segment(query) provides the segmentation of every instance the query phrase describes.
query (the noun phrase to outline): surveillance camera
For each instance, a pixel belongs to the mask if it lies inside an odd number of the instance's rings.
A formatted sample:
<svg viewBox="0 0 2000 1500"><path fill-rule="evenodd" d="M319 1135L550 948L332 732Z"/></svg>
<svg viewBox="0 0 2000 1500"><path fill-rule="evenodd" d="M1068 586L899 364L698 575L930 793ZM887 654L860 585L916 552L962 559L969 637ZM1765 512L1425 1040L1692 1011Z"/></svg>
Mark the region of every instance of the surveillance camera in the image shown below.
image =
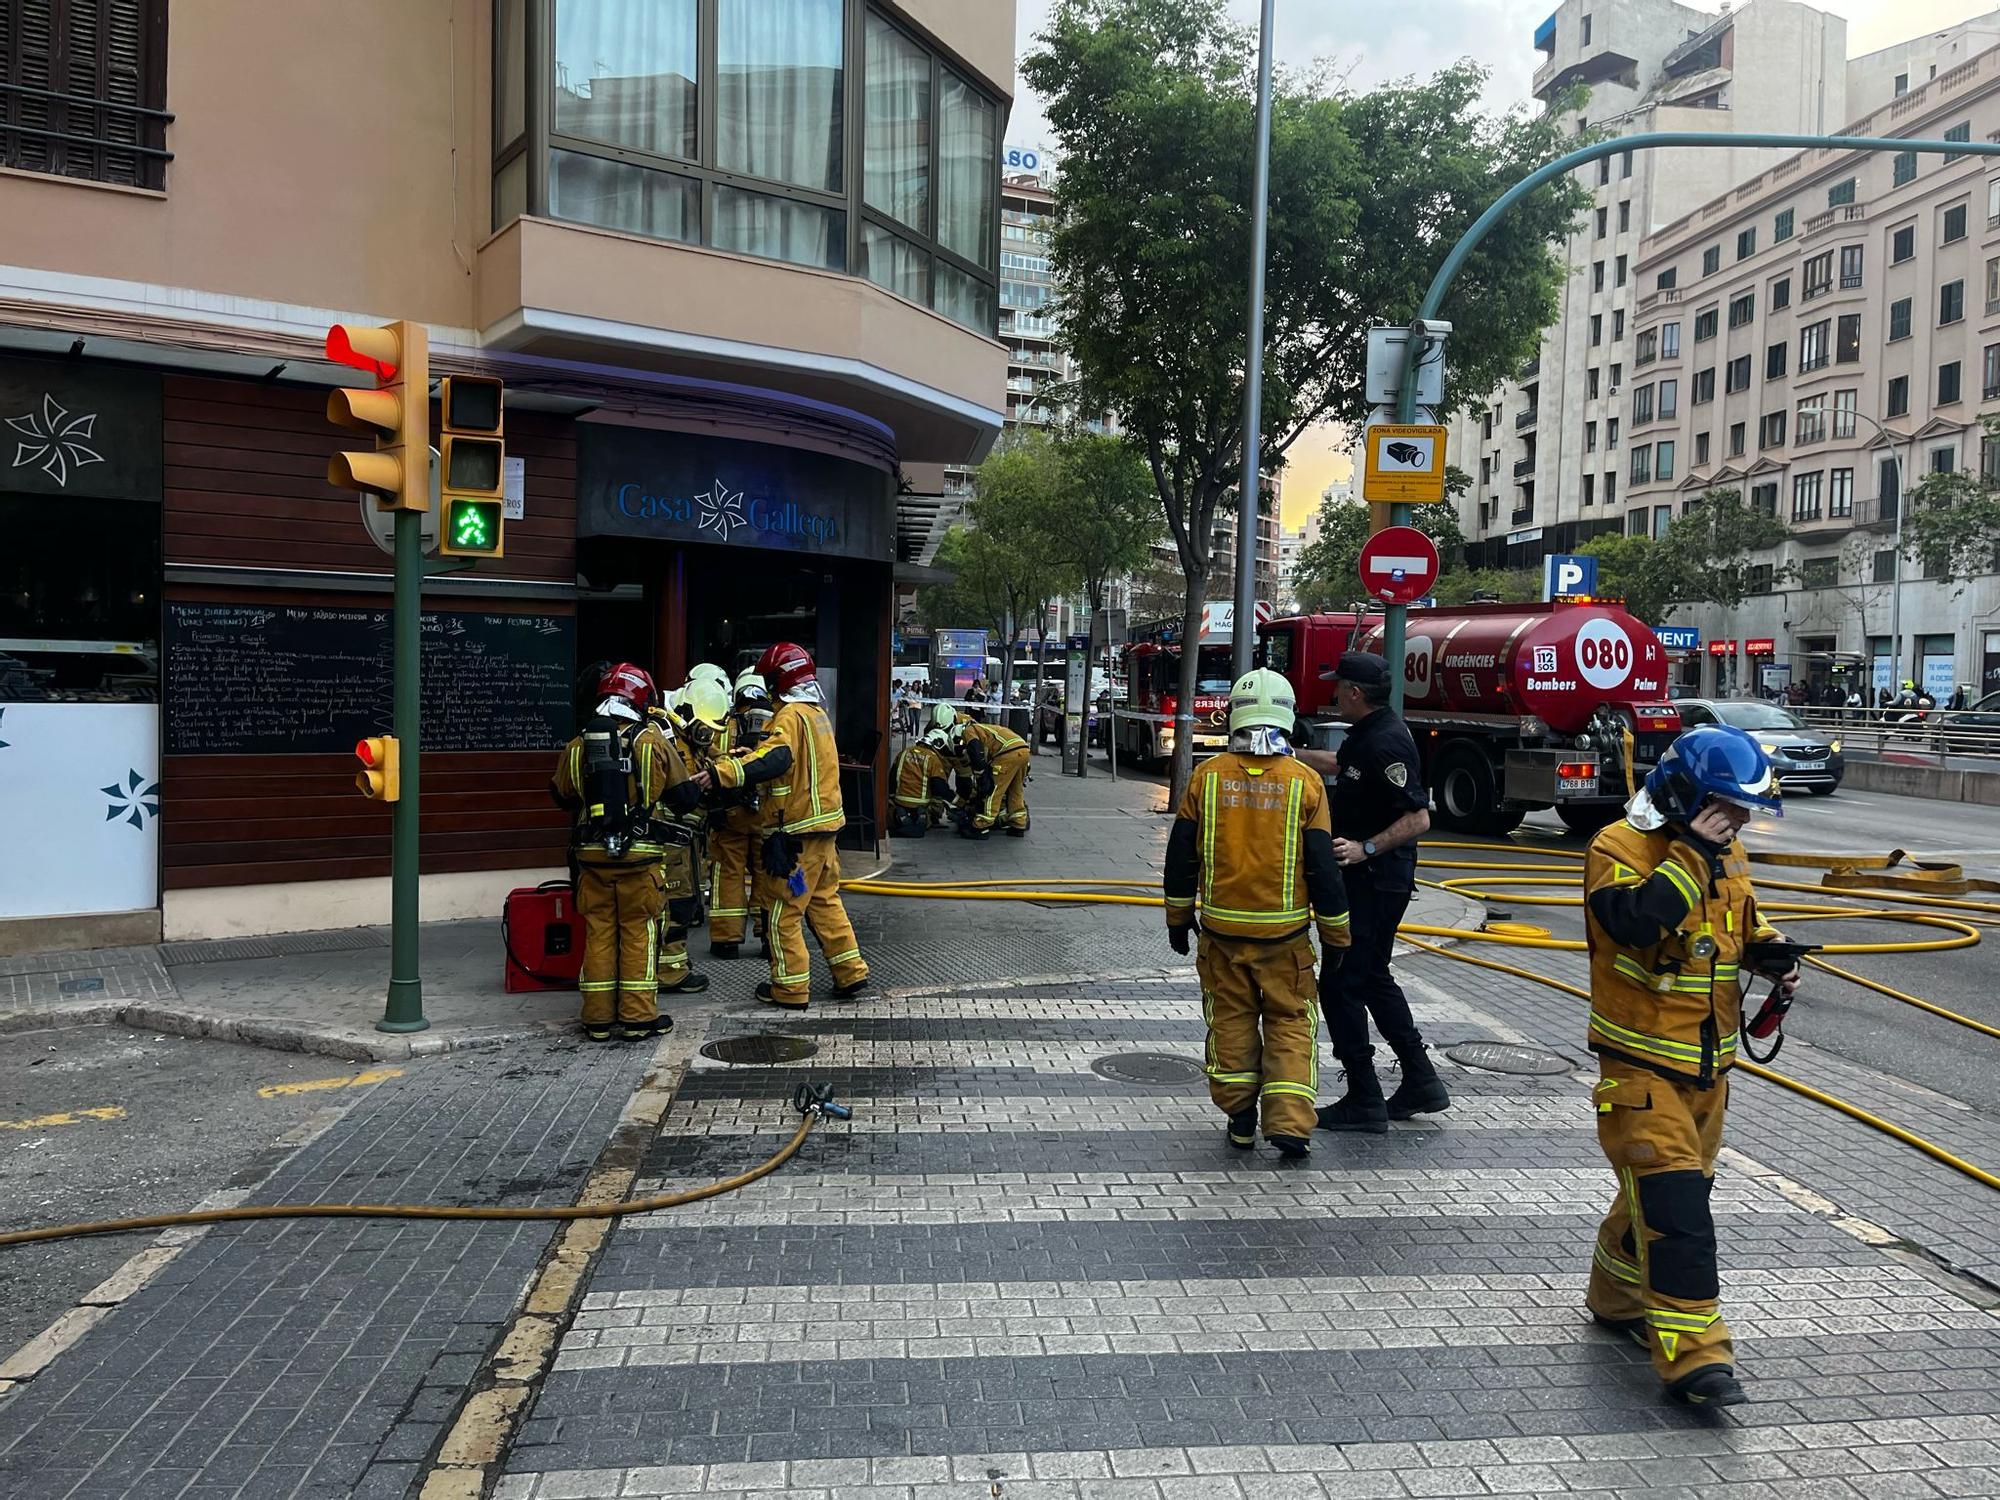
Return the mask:
<svg viewBox="0 0 2000 1500"><path fill-rule="evenodd" d="M1431 338L1446 338L1453 332L1453 324L1448 320L1416 318L1412 321L1411 330L1418 335Z"/></svg>

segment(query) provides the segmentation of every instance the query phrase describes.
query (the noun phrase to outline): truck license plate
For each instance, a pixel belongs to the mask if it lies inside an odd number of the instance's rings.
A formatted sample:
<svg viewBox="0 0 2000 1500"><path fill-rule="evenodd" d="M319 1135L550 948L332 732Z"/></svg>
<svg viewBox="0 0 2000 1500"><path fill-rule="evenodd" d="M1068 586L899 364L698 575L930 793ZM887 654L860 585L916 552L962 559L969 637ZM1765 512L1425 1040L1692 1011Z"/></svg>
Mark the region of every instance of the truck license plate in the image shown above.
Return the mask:
<svg viewBox="0 0 2000 1500"><path fill-rule="evenodd" d="M1597 783L1595 778L1575 778L1566 777L1557 779L1557 794L1591 794L1597 791Z"/></svg>

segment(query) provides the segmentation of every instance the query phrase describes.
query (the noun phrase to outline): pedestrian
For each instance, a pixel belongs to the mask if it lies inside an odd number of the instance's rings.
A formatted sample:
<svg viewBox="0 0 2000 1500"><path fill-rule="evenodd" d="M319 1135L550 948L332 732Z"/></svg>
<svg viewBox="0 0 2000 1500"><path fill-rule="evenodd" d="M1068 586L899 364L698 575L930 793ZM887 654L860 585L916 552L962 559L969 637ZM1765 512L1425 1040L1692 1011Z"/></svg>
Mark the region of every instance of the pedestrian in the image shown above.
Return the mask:
<svg viewBox="0 0 2000 1500"><path fill-rule="evenodd" d="M709 955L718 960L736 960L753 915L768 958L769 948L761 904L752 903L761 834L758 812L759 791L754 787L730 790L717 786L707 796L711 807L711 842L715 852L715 875L709 915ZM766 687L753 668L744 670L734 683L734 702L725 731L718 741L716 758L754 749L761 741L772 716Z"/></svg>
<svg viewBox="0 0 2000 1500"><path fill-rule="evenodd" d="M1413 740L1405 723L1388 707L1389 673L1382 656L1348 651L1334 669L1336 713L1351 726L1338 753L1300 752L1309 765L1336 771L1330 811L1334 850L1342 868L1352 920L1352 949L1324 1003L1333 1049L1347 1076L1346 1094L1317 1113L1320 1129L1387 1133L1388 1121L1447 1109L1451 1100L1390 966L1397 928L1414 894L1417 841L1429 827L1429 805ZM1369 1018L1401 1062L1401 1084L1386 1100L1374 1065Z"/></svg>
<svg viewBox="0 0 2000 1500"><path fill-rule="evenodd" d="M694 871L684 849L671 858L661 834L661 813L692 807L701 793L670 741L646 717L658 694L651 675L629 662L612 665L597 683L597 706L584 728L561 752L551 786L555 799L574 817L573 854L577 869L577 909L586 926L580 981L582 1027L590 1041L610 1041L614 1025L624 1039L640 1039L671 1028L672 1021L657 1010L657 923L668 902L694 896Z"/></svg>
<svg viewBox="0 0 2000 1500"><path fill-rule="evenodd" d="M1957 685L1948 702L1948 708L1952 710L1964 710L1968 705L1970 686L1962 683Z"/></svg>
<svg viewBox="0 0 2000 1500"><path fill-rule="evenodd" d="M1619 1179L1619 1190L1598 1232L1586 1300L1595 1321L1646 1346L1669 1398L1693 1406L1737 1405L1747 1398L1735 1375L1731 1334L1720 1313L1716 1237L1710 1199L1742 1017L1742 973L1755 955L1748 945L1778 938L1760 917L1739 832L1753 811L1783 815L1771 759L1748 732L1710 724L1683 732L1660 758L1624 818L1596 836L1586 858L1585 881L1591 1000L1587 1045L1599 1056L1600 1079L1593 1089L1600 1146ZM1797 987L1798 969L1787 959L1782 973L1768 974L1786 997Z"/></svg>
<svg viewBox="0 0 2000 1500"><path fill-rule="evenodd" d="M1330 829L1323 780L1290 754L1295 702L1291 685L1278 673L1256 669L1237 680L1230 693L1228 749L1195 769L1170 832L1164 879L1166 917L1171 947L1184 956L1198 931L1197 961L1207 1026L1206 1069L1213 1101L1227 1118L1227 1141L1235 1149L1252 1149L1260 1120L1265 1140L1287 1158L1308 1156L1317 1095L1317 998L1338 968L1351 939L1347 905ZM1308 925L1321 937L1320 966L1316 984Z"/></svg>
<svg viewBox="0 0 2000 1500"><path fill-rule="evenodd" d="M760 865L767 878L771 980L757 987L757 999L784 1009L805 1010L810 1002L810 959L803 932L809 923L833 973L835 999L853 998L865 988L870 971L840 897L840 869L834 838L846 822L840 787L838 751L811 655L796 643L781 642L764 651L755 668L779 703L760 746L721 758L702 781L726 788L764 787Z"/></svg>
<svg viewBox="0 0 2000 1500"><path fill-rule="evenodd" d="M951 795L946 754L949 744L947 731L933 728L922 739L912 739L896 760L894 781L892 834L904 837L924 837L930 828L941 826L950 813Z"/></svg>
<svg viewBox="0 0 2000 1500"><path fill-rule="evenodd" d="M960 819L960 836L983 839L989 837L994 827L1003 824L1009 837L1026 837L1030 821L1025 792L1031 749L1027 741L1007 727L974 720L956 725L954 743L975 780L975 800L968 816Z"/></svg>

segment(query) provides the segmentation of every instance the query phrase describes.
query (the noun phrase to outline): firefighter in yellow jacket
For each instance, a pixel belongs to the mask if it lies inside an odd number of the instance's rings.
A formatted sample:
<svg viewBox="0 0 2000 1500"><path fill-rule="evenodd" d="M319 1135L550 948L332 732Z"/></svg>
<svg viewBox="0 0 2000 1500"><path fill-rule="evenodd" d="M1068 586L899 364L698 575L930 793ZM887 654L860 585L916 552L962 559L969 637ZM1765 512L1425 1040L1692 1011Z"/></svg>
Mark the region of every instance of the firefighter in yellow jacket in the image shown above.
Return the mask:
<svg viewBox="0 0 2000 1500"><path fill-rule="evenodd" d="M1599 1056L1601 1078L1593 1092L1600 1145L1619 1179L1619 1191L1598 1233L1586 1301L1596 1321L1645 1344L1669 1398L1694 1406L1735 1405L1747 1398L1735 1375L1731 1334L1720 1313L1716 1237L1709 1199L1742 1022L1742 975L1756 955L1745 947L1777 937L1759 915L1738 831L1754 811L1782 814L1770 759L1749 733L1725 726L1703 726L1680 735L1662 757L1624 818L1595 837L1586 859L1586 902L1591 998L1588 1044ZM1785 996L1797 986L1797 965L1787 958L1765 966Z"/></svg>
<svg viewBox="0 0 2000 1500"><path fill-rule="evenodd" d="M960 821L961 836L986 839L997 824L1004 824L1008 836L1025 837L1029 828L1029 811L1024 793L1032 748L1021 736L1002 726L966 718L954 726L953 743L975 781L975 792L969 815Z"/></svg>
<svg viewBox="0 0 2000 1500"><path fill-rule="evenodd" d="M1350 941L1347 903L1332 840L1322 777L1293 758L1289 741L1295 718L1294 690L1281 675L1261 668L1239 678L1230 691L1230 749L1196 767L1169 837L1164 884L1168 932L1174 951L1185 954L1199 921L1197 962L1208 1029L1206 1063L1213 1101L1228 1117L1228 1144L1246 1151L1254 1145L1261 1106L1264 1139L1287 1157L1305 1157L1316 1122L1318 990L1327 985ZM1308 927L1316 927L1322 943L1317 985Z"/></svg>
<svg viewBox="0 0 2000 1500"><path fill-rule="evenodd" d="M731 790L754 785L761 789L762 838L759 864L767 879L771 981L756 988L759 1000L788 1009L805 1009L810 999L810 961L803 930L809 923L833 974L835 999L852 998L865 987L869 971L839 895L840 870L834 837L845 824L836 744L810 654L797 644L782 642L765 651L756 668L779 703L760 746L722 758L700 779Z"/></svg>
<svg viewBox="0 0 2000 1500"><path fill-rule="evenodd" d="M896 810L892 831L902 837L923 837L931 827L940 827L951 814L949 740L945 731L933 728L920 739L913 739L897 758L892 799Z"/></svg>
<svg viewBox="0 0 2000 1500"><path fill-rule="evenodd" d="M669 845L663 813L692 805L700 795L672 744L646 718L657 692L649 674L626 662L612 667L599 680L597 712L562 752L552 782L553 794L575 819L574 847L578 870L577 906L586 926L580 984L583 1028L592 1041L610 1040L615 1022L621 1036L636 1040L672 1026L656 1009L658 920L669 902L693 896L693 871L685 849Z"/></svg>
<svg viewBox="0 0 2000 1500"><path fill-rule="evenodd" d="M690 808L670 810L665 819L671 843L670 859L683 851L692 871L693 891L687 898L670 900L661 919L658 968L661 993L696 994L709 989L709 978L691 967L687 938L700 916L700 890L706 878L706 855L711 827L711 810L698 799ZM672 695L673 707L656 706L649 713L668 737L688 772L695 775L711 766L718 756L729 705L727 693L708 679L692 674L682 690Z"/></svg>
<svg viewBox="0 0 2000 1500"><path fill-rule="evenodd" d="M709 795L712 809L711 843L714 853L714 881L709 914L710 954L717 959L736 959L753 914L753 878L761 836L755 788L727 790L716 786ZM772 715L769 694L753 667L739 674L734 685L734 703L724 732L718 739L717 758L756 748L762 741ZM756 917L756 928L769 946L761 910Z"/></svg>

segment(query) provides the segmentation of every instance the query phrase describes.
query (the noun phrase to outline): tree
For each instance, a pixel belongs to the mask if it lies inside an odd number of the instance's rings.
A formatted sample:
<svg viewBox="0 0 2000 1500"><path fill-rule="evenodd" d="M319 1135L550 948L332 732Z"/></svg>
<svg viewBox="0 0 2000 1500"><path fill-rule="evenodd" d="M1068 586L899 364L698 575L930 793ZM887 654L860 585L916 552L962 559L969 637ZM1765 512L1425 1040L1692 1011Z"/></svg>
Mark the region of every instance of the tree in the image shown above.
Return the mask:
<svg viewBox="0 0 2000 1500"><path fill-rule="evenodd" d="M1370 507L1363 502L1326 500L1321 506L1318 537L1300 552L1294 571L1294 589L1303 612L1345 609L1363 596L1359 576L1359 557L1371 524ZM1465 545L1455 505L1449 497L1445 502L1416 508L1409 523L1432 538L1440 552L1441 578L1452 574L1460 565Z"/></svg>
<svg viewBox="0 0 2000 1500"><path fill-rule="evenodd" d="M1657 538L1611 534L1591 539L1578 550L1599 560L1599 593L1625 599L1627 610L1650 625L1664 623L1679 604L1712 604L1733 610L1758 587L1786 581L1796 572L1789 564L1773 564L1768 579L1760 579L1753 555L1779 547L1789 535L1787 527L1773 515L1747 506L1737 488L1708 489Z"/></svg>
<svg viewBox="0 0 2000 1500"><path fill-rule="evenodd" d="M1248 33L1226 21L1222 0L1059 0L1021 71L1044 100L1064 161L1050 251L1062 337L1079 362L1081 408L1113 412L1145 459L1182 567L1185 639L1198 639L1201 606L1209 592L1216 508L1241 468L1254 100L1253 51ZM1495 120L1477 109L1483 71L1464 63L1423 84L1403 82L1360 96L1342 91L1324 70L1278 78L1273 87L1262 436L1270 467L1312 423L1364 418L1365 329L1376 321L1407 322L1445 249L1498 194L1565 145L1555 113ZM1560 272L1549 247L1567 233L1584 199L1567 180L1527 200L1472 255L1442 313L1457 323L1451 353L1457 398L1491 389L1529 354L1555 311ZM1177 797L1191 769L1191 736L1177 735L1173 785ZM1181 659L1180 702L1194 702L1197 652Z"/></svg>
<svg viewBox="0 0 2000 1500"><path fill-rule="evenodd" d="M1437 604L1446 607L1474 602L1529 603L1541 599L1542 576L1534 569L1473 569L1455 571L1442 576L1434 593Z"/></svg>
<svg viewBox="0 0 2000 1500"><path fill-rule="evenodd" d="M1903 519L1905 556L1923 564L1931 576L1944 578L1955 585L1955 598L1971 580L1994 572L1996 556L2000 556L2000 485L1984 474L1967 471L1931 473L1911 492L1909 509ZM2000 433L2000 424L1990 417L1982 420L1989 434Z"/></svg>

